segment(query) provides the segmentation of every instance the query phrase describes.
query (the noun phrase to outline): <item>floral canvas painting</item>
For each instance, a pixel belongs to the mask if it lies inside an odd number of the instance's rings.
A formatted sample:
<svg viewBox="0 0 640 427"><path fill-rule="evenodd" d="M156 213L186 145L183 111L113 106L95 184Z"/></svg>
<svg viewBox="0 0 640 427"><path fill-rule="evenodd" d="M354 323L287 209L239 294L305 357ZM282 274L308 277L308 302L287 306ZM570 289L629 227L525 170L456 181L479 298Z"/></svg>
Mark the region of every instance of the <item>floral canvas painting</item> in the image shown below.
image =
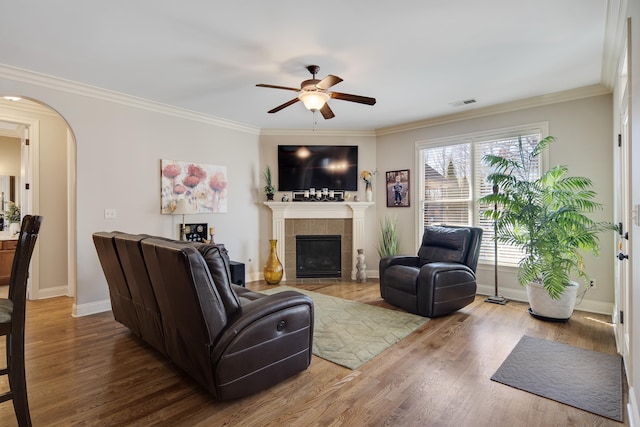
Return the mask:
<svg viewBox="0 0 640 427"><path fill-rule="evenodd" d="M222 213L227 212L227 167L172 160L161 160L161 214L171 214L174 210L179 199L185 199L190 212L194 213Z"/></svg>

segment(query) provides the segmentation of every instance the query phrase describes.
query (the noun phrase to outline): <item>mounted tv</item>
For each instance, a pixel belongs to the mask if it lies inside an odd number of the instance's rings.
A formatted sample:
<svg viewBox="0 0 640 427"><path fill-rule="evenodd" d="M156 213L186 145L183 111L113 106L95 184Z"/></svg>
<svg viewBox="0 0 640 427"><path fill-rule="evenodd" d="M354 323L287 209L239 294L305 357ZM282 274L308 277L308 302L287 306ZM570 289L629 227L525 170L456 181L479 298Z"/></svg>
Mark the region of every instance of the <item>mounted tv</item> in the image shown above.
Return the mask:
<svg viewBox="0 0 640 427"><path fill-rule="evenodd" d="M278 145L278 191L290 191L303 190L311 188L336 190L357 191L358 177L358 146L324 146L302 145Z"/></svg>

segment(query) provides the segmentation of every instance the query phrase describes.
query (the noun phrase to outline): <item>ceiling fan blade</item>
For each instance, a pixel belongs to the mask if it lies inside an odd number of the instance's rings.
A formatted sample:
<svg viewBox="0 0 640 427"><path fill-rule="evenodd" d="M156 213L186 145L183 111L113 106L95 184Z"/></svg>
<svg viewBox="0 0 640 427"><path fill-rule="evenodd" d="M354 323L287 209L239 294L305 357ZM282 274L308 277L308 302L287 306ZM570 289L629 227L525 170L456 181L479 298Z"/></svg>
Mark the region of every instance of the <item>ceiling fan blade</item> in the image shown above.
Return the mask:
<svg viewBox="0 0 640 427"><path fill-rule="evenodd" d="M328 103L325 103L323 107L320 110L321 114L323 115L324 119L330 119L334 117L335 117L335 115L331 109Z"/></svg>
<svg viewBox="0 0 640 427"><path fill-rule="evenodd" d="M316 84L316 87L321 90L326 90L331 87L343 81L343 79L339 77L333 75L329 75Z"/></svg>
<svg viewBox="0 0 640 427"><path fill-rule="evenodd" d="M296 92L300 91L300 88L295 88L282 86L265 84L256 84L257 87L261 87L272 88L289 90L296 91Z"/></svg>
<svg viewBox="0 0 640 427"><path fill-rule="evenodd" d="M276 107L269 111L267 112L270 113L275 113L299 101L299 98L295 98L281 105Z"/></svg>
<svg viewBox="0 0 640 427"><path fill-rule="evenodd" d="M355 95L337 92L331 92L330 94L331 98L360 103L369 105L373 105L376 103L376 99L374 98Z"/></svg>

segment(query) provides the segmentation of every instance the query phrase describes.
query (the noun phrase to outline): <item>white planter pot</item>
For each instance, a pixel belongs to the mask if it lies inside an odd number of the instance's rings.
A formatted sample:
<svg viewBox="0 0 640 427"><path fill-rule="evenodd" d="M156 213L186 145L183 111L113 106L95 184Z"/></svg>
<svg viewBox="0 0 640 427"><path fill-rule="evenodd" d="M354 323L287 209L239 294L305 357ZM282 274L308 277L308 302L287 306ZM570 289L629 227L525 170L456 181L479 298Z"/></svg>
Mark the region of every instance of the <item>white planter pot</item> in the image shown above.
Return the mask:
<svg viewBox="0 0 640 427"><path fill-rule="evenodd" d="M579 287L577 283L572 281L565 289L559 300L552 299L545 288L540 283L529 283L526 288L530 307L531 314L540 318L544 318L549 320L564 321L570 318L575 306L577 292Z"/></svg>
<svg viewBox="0 0 640 427"><path fill-rule="evenodd" d="M10 223L9 226L9 231L11 235L14 235L19 233L20 229L20 223Z"/></svg>

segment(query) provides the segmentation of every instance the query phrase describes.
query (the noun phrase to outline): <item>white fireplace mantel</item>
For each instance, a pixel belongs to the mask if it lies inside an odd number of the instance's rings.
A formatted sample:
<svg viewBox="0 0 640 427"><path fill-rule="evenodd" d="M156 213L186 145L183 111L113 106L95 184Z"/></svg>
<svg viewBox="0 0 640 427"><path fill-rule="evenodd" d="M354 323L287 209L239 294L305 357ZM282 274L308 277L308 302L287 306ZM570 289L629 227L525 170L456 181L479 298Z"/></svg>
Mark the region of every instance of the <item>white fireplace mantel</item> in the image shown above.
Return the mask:
<svg viewBox="0 0 640 427"><path fill-rule="evenodd" d="M352 259L352 271L351 276L354 280L356 273L357 254L355 249L360 248L364 248L365 242L365 210L375 204L372 202L264 202L272 211L272 238L278 240L277 254L284 266L285 242L285 219L312 219L316 218L327 219L352 219L352 246L353 250Z"/></svg>

